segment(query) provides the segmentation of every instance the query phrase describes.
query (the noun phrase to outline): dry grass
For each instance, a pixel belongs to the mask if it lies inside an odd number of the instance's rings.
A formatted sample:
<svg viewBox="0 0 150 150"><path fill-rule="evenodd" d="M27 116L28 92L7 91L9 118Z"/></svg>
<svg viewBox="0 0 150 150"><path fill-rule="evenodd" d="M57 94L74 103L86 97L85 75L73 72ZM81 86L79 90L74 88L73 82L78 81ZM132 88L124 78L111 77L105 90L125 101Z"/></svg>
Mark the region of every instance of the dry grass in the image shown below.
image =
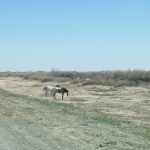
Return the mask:
<svg viewBox="0 0 150 150"><path fill-rule="evenodd" d="M107 86L97 83L93 84L91 78L83 76L72 79L68 77L51 76L52 81L44 82L39 78L43 76L45 78L44 73L37 73L38 77L34 74L23 73L24 74L0 76L0 81L0 105L0 114L1 120L0 129L1 133L0 138L0 142L5 144L0 145L0 149L6 149L4 146L12 145L15 147L10 149L15 150L19 143L20 149L49 149L50 145L54 150L57 145L61 149L101 149L128 150L132 149L141 150L148 150L149 146L150 134L149 123L150 125L150 86L143 84L136 86ZM68 97L65 95L64 101L61 101L61 97L58 93L56 102L50 97L45 98L42 90L44 85L54 85L60 82L69 89L70 93ZM98 75L95 80L102 80ZM76 81L78 82L72 85L72 80ZM84 83L88 83L91 82L90 84L84 84L87 86L83 86ZM25 75L30 78L24 78ZM11 145L10 142L14 143ZM25 143L31 143L29 144L24 144Z"/></svg>
<svg viewBox="0 0 150 150"><path fill-rule="evenodd" d="M70 82L74 84L91 85L106 85L118 87L119 86L135 86L145 84L149 84L150 82L150 71L132 70L134 71L129 70L127 71L109 71L91 72L77 72L57 71L45 72L41 71L35 72L1 72L0 75L2 77L16 76L21 77L28 80L38 80L42 82L56 81L59 82Z"/></svg>
<svg viewBox="0 0 150 150"><path fill-rule="evenodd" d="M49 101L39 98L35 98L12 93L5 90L0 89L0 103L3 109L5 108L6 113L0 110L1 121L0 128L1 133L0 136L0 142L4 144L0 144L0 149L9 149L13 150L20 149L24 150L28 149L35 150L39 150L41 149L46 150L50 148L53 149L62 149L60 150L72 149L76 150L81 149L99 149L106 150L104 149L121 150L129 150L133 149L140 150L148 150L150 143L150 128L142 125L137 125L131 122L120 119L116 116L112 116L101 113L100 110L96 109L92 107L81 106L76 106L72 104L68 104L60 102Z"/></svg>

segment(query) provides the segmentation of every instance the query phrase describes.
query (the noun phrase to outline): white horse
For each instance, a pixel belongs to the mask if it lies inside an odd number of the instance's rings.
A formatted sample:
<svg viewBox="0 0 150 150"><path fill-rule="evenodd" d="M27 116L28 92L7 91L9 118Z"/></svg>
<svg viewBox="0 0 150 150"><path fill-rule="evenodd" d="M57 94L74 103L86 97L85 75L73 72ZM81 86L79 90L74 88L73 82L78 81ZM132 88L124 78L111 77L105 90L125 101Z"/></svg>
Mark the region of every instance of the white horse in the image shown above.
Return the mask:
<svg viewBox="0 0 150 150"><path fill-rule="evenodd" d="M50 92L51 97L52 95L52 90L56 87L54 86L45 86L43 89L44 92L45 90L45 96L48 96L48 92Z"/></svg>

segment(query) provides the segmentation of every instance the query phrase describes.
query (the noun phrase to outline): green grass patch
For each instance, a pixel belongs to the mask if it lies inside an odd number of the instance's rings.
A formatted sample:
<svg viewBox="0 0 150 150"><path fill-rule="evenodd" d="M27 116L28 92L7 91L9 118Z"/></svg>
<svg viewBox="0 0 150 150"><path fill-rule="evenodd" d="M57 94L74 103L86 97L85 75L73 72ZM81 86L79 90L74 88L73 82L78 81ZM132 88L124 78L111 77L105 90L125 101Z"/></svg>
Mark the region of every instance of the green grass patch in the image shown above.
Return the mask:
<svg viewBox="0 0 150 150"><path fill-rule="evenodd" d="M97 115L92 118L98 122L107 124L115 126L120 126L122 122L121 120L112 118L101 114L102 115Z"/></svg>
<svg viewBox="0 0 150 150"><path fill-rule="evenodd" d="M74 104L69 104L53 101L49 101L44 99L36 98L29 96L25 95L15 94L5 90L1 89L0 90L0 97L3 98L3 97L7 98L12 101L15 99L22 101L24 100L25 101L30 103L35 102L33 103L38 103L42 106L47 107L50 109L53 109L61 111L65 113L72 113L73 115L73 111L76 111L80 108L77 106L72 105Z"/></svg>
<svg viewBox="0 0 150 150"><path fill-rule="evenodd" d="M92 109L88 109L85 107L76 106L72 104L68 104L60 102L52 101L44 100L46 99L35 98L28 96L16 94L14 94L5 90L1 89L0 90L0 98L4 98L9 100L12 101L16 99L18 100L16 101L25 101L30 104L38 103L42 107L55 110L57 112L63 113L69 115L76 115L82 117L86 120L89 120L93 122L94 123L107 124L105 125L117 126L115 127L122 129L120 130L130 131L130 133L134 134L134 135L143 137L145 139L150 141L150 128L141 125L137 125L131 122L127 121L114 117L113 117L103 114L97 110ZM107 141L109 142L105 144L115 145L117 144L113 141ZM27 108L23 111L27 112L31 112L32 114L32 110L31 108ZM5 115L9 116L13 113L10 111L9 113L9 111L5 113L7 114ZM99 136L98 134L97 136Z"/></svg>
<svg viewBox="0 0 150 150"><path fill-rule="evenodd" d="M108 141L104 144L113 146L117 145L117 142L116 141Z"/></svg>

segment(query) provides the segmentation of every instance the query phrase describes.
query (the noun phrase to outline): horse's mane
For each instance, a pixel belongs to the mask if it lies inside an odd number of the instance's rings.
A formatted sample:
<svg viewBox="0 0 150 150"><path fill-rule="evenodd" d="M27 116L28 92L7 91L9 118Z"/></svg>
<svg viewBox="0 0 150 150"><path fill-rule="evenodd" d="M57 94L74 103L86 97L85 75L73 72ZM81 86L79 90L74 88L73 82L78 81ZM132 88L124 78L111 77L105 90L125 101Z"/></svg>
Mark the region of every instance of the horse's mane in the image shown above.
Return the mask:
<svg viewBox="0 0 150 150"><path fill-rule="evenodd" d="M65 92L69 92L66 88L62 87L62 88L64 91Z"/></svg>
<svg viewBox="0 0 150 150"><path fill-rule="evenodd" d="M59 88L63 86L59 85L55 85L55 87L59 87Z"/></svg>

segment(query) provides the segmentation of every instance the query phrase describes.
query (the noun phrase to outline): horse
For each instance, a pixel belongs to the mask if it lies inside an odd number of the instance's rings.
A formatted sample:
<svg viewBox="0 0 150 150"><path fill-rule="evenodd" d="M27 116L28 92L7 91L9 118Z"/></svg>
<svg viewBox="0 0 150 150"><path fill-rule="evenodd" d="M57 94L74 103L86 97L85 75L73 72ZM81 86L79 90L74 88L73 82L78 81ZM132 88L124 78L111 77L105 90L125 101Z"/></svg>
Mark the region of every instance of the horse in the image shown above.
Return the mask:
<svg viewBox="0 0 150 150"><path fill-rule="evenodd" d="M54 86L45 86L43 89L44 92L45 90L45 96L48 96L48 91L50 91L50 95L52 95L52 91L54 87L55 88Z"/></svg>
<svg viewBox="0 0 150 150"><path fill-rule="evenodd" d="M54 87L52 91L52 95L56 100L56 93L61 93L62 95L62 99L63 101L64 93L67 93L67 96L69 96L69 92L66 88L62 87L55 87L55 89Z"/></svg>
<svg viewBox="0 0 150 150"><path fill-rule="evenodd" d="M56 93L62 93L62 99L63 101L64 93L67 93L67 97L69 95L69 91L65 88L60 85L56 85L54 86L45 86L43 89L44 92L45 90L45 96L48 96L48 91L50 91L50 95L54 97L56 100Z"/></svg>

